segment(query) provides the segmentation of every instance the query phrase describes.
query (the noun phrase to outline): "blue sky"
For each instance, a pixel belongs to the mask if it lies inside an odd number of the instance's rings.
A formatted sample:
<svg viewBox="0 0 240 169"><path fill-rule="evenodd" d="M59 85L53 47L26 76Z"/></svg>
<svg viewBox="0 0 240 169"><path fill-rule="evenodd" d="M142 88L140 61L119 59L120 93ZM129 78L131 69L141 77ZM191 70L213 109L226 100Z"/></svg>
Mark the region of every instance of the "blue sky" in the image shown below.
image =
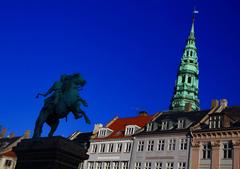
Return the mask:
<svg viewBox="0 0 240 169"><path fill-rule="evenodd" d="M89 102L89 107L84 109L92 120L92 125L86 125L82 119L77 121L70 114L68 121L62 120L56 134L67 136L76 130L83 131L91 131L95 122L105 124L117 115L121 117L135 116L139 110L145 109L152 114L158 111L167 110L173 93L174 84L179 63L191 25L191 13L194 5L198 7L199 13L196 19L196 43L198 50L200 73L200 89L199 96L202 109L209 108L211 100L224 98L228 99L230 105L239 105L239 88L240 84L239 73L239 64L240 14L238 1L220 0L209 1L205 0L194 1L188 0L124 0L118 1L106 0L34 1L0 1L0 70L1 74L0 83L0 124L20 136L27 129L33 130L36 118L43 103L43 99L35 99L36 92L46 91L54 81L59 79L61 74L79 72L86 78L87 84L81 95ZM44 127L44 136L48 131L48 127Z"/></svg>

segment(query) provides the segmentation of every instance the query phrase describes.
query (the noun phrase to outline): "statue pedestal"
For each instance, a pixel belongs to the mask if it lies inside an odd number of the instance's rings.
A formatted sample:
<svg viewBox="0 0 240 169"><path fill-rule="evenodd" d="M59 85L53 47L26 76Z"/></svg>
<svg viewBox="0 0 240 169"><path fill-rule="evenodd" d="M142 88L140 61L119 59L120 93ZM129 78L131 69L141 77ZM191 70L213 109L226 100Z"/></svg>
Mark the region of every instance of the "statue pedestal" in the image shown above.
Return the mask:
<svg viewBox="0 0 240 169"><path fill-rule="evenodd" d="M26 139L21 141L13 150L17 155L17 164L15 169L77 169L80 162L84 161L84 160L88 159L88 155L87 155L85 150L80 146L65 138L57 136L57 137L44 138L40 138Z"/></svg>

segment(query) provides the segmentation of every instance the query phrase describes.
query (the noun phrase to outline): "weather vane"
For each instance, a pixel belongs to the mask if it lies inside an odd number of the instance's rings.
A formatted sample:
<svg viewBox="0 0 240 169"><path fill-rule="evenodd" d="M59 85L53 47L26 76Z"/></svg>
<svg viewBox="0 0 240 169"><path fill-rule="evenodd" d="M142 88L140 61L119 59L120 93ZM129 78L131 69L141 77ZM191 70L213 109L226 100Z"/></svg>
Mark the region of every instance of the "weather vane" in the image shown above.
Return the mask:
<svg viewBox="0 0 240 169"><path fill-rule="evenodd" d="M195 9L197 8L195 7L194 6L193 13L193 17L192 15L193 19L194 22L195 19L195 15L199 13L199 11Z"/></svg>

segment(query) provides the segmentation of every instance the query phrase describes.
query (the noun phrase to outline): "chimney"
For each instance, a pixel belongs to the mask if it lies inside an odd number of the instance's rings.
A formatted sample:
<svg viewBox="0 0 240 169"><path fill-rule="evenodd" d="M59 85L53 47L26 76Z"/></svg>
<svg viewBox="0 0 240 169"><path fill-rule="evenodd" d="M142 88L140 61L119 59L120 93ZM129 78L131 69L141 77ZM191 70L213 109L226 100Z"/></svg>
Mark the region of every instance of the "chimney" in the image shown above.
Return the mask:
<svg viewBox="0 0 240 169"><path fill-rule="evenodd" d="M11 132L13 133L10 133L9 138L14 138L15 137L15 133Z"/></svg>
<svg viewBox="0 0 240 169"><path fill-rule="evenodd" d="M228 102L227 99L221 99L220 102L220 104L222 108L226 108L228 106Z"/></svg>
<svg viewBox="0 0 240 169"><path fill-rule="evenodd" d="M140 111L139 114L139 116L148 116L148 113L145 111Z"/></svg>
<svg viewBox="0 0 240 169"><path fill-rule="evenodd" d="M103 127L103 124L99 123L97 124L95 124L94 127L93 134L96 134L99 130L100 129Z"/></svg>
<svg viewBox="0 0 240 169"><path fill-rule="evenodd" d="M23 137L25 138L23 139L27 139L30 138L30 130L26 130Z"/></svg>
<svg viewBox="0 0 240 169"><path fill-rule="evenodd" d="M7 131L7 129L6 128L2 128L0 135L0 138L3 138L5 135Z"/></svg>
<svg viewBox="0 0 240 169"><path fill-rule="evenodd" d="M192 111L192 104L190 103L186 103L185 106L185 111L188 112Z"/></svg>
<svg viewBox="0 0 240 169"><path fill-rule="evenodd" d="M211 103L211 109L215 108L219 106L219 101L217 100L212 100Z"/></svg>

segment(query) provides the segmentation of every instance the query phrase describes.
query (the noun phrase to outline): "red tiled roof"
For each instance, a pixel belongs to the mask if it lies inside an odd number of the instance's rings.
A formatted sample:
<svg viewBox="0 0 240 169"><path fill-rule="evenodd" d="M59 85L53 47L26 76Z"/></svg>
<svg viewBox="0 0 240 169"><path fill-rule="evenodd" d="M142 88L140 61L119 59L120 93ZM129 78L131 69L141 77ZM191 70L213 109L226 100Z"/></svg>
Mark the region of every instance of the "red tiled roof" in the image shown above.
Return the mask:
<svg viewBox="0 0 240 169"><path fill-rule="evenodd" d="M14 157L12 158L17 157L15 153L16 152L11 151L7 151L9 152L6 152L0 155L1 156L12 157Z"/></svg>
<svg viewBox="0 0 240 169"><path fill-rule="evenodd" d="M107 128L108 128L114 131L108 136L103 138L94 138L94 140L112 139L121 138L129 137L131 136L126 136L124 135L125 131L125 127L128 125L136 125L140 127L141 128L145 126L148 123L154 118L154 116L150 116L148 115L146 116L140 116L128 118L119 118L112 122Z"/></svg>

